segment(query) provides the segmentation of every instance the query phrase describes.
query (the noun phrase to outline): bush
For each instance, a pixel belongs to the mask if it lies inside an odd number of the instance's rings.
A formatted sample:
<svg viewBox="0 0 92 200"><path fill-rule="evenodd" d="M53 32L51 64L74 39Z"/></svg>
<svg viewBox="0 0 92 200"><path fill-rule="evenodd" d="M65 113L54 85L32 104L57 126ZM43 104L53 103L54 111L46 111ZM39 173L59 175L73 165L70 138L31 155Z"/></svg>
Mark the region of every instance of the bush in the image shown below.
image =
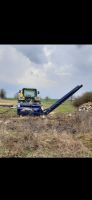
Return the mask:
<svg viewBox="0 0 92 200"><path fill-rule="evenodd" d="M0 92L0 98L5 99L6 97L6 91L3 89L1 89Z"/></svg>
<svg viewBox="0 0 92 200"><path fill-rule="evenodd" d="M92 102L92 92L87 92L85 93L81 96L76 98L73 103L73 104L75 107L79 107L81 105L85 103Z"/></svg>

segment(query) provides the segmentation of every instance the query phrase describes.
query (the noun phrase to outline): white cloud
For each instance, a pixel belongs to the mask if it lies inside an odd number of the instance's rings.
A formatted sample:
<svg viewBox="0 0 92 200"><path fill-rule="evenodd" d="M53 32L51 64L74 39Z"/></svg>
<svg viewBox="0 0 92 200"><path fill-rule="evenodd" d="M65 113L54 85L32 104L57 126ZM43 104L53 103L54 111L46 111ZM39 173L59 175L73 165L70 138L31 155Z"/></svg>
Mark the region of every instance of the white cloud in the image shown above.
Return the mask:
<svg viewBox="0 0 92 200"><path fill-rule="evenodd" d="M56 75L63 76L68 76L66 75L71 76L74 68L73 68L72 64L69 65L65 64L67 65L60 66L59 69L56 67L55 72Z"/></svg>
<svg viewBox="0 0 92 200"><path fill-rule="evenodd" d="M49 95L49 96L58 98L64 94L77 85L82 83L84 85L83 89L80 90L79 93L83 92L87 90L92 90L91 88L92 76L92 45L85 45L80 48L76 45L0 45L0 84L4 82L4 87L8 87L7 85L9 84L9 87L13 85L15 85L15 88L27 86L28 87L35 87L42 91L42 95L44 94L45 96Z"/></svg>
<svg viewBox="0 0 92 200"><path fill-rule="evenodd" d="M1 71L0 76L0 81L6 81L8 83L15 83L17 84L18 79L22 76L24 72L26 67L29 67L31 61L25 56L21 55L23 54L18 52L17 51L14 47L6 45L4 46L0 46L0 73Z"/></svg>
<svg viewBox="0 0 92 200"><path fill-rule="evenodd" d="M27 69L26 70L23 76L18 80L18 84L32 87L37 87L35 88L39 87L40 89L44 88L44 89L48 87L54 86L55 82L56 83L52 78L52 80L48 78L49 69L45 67L50 65L49 64L49 63L46 65L45 65L38 67L33 65L35 64L31 63L30 67Z"/></svg>
<svg viewBox="0 0 92 200"><path fill-rule="evenodd" d="M43 49L43 51L46 57L49 59L53 52L53 49L49 47L51 46L44 46Z"/></svg>

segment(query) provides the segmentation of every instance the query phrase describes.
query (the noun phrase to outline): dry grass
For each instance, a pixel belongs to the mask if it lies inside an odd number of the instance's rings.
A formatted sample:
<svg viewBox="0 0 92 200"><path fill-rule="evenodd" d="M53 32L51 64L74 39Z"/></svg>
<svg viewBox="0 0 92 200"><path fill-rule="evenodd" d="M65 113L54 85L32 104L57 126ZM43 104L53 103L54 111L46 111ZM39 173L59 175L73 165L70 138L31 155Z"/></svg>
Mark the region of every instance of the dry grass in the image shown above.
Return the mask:
<svg viewBox="0 0 92 200"><path fill-rule="evenodd" d="M15 100L2 99L0 97L0 104L5 105L12 105L10 104L15 105L17 104L17 101Z"/></svg>
<svg viewBox="0 0 92 200"><path fill-rule="evenodd" d="M9 136L7 135L6 137L2 139L2 144L4 149L3 154L3 155L0 156L9 157L80 157L91 156L91 152L88 146L87 147L83 144L82 140L78 139L74 139L72 135L68 135L67 133L62 133L62 135L58 135L57 133L52 134L50 133L41 133L40 135L36 134L32 135L34 134L30 133L28 134L23 134L18 137L17 135L15 136ZM2 154L2 152L0 153Z"/></svg>
<svg viewBox="0 0 92 200"><path fill-rule="evenodd" d="M17 118L19 117L9 118L11 119L1 118L0 121L0 157L92 157L92 114L90 113L75 113L70 116L62 114L63 115L56 114L53 116L49 115L48 118L43 118L45 119L34 117L36 118L29 117Z"/></svg>

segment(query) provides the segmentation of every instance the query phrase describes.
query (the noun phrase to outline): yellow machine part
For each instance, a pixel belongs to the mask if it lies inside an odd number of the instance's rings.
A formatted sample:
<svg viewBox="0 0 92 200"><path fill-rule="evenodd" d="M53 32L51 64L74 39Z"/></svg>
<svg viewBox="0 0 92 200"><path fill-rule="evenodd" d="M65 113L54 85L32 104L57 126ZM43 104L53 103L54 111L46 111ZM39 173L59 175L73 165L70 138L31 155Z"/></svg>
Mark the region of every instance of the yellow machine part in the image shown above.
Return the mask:
<svg viewBox="0 0 92 200"><path fill-rule="evenodd" d="M18 93L18 99L21 100L23 99L24 101L25 97L23 95L22 91Z"/></svg>

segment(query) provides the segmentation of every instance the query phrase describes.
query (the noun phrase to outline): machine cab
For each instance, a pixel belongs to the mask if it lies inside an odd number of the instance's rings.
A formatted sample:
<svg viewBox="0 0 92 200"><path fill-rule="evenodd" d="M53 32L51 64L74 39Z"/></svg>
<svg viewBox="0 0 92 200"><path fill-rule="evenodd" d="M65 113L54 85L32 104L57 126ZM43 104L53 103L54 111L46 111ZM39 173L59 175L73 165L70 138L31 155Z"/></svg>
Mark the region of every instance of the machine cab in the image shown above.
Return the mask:
<svg viewBox="0 0 92 200"><path fill-rule="evenodd" d="M19 94L19 96L18 100L21 101L25 101L30 102L30 101L34 102L38 101L39 103L40 99L37 95L39 94L39 90L38 92L37 89L31 88L23 88Z"/></svg>

